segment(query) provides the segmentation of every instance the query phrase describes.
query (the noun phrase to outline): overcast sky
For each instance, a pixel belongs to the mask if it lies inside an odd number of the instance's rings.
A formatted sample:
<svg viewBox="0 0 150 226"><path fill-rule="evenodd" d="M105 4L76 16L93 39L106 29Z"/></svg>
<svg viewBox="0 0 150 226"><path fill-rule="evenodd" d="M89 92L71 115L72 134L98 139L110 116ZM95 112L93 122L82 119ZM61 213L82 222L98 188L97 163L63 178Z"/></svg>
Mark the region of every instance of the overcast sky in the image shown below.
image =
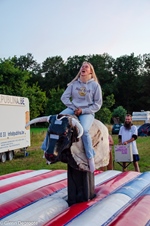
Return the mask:
<svg viewBox="0 0 150 226"><path fill-rule="evenodd" d="M65 60L69 57L93 54L100 54L107 53L115 58L126 54L129 55L133 52L136 56L140 54L150 53L150 0L0 0L0 59L16 56L25 55L28 53L32 54L38 63L42 63L47 57L60 56Z"/></svg>

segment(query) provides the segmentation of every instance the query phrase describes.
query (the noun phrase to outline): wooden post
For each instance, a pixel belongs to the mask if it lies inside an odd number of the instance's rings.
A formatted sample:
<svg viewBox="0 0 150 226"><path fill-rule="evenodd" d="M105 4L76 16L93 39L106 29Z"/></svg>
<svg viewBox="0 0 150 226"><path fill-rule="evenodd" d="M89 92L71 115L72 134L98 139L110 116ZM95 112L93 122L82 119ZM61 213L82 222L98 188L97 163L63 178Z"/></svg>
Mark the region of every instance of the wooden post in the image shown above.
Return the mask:
<svg viewBox="0 0 150 226"><path fill-rule="evenodd" d="M67 170L68 176L67 174L68 186L68 202L69 206L70 206L76 203L87 201L95 197L95 192L94 187L95 189L94 180L94 173L87 172L83 171L77 170L68 165L68 169Z"/></svg>

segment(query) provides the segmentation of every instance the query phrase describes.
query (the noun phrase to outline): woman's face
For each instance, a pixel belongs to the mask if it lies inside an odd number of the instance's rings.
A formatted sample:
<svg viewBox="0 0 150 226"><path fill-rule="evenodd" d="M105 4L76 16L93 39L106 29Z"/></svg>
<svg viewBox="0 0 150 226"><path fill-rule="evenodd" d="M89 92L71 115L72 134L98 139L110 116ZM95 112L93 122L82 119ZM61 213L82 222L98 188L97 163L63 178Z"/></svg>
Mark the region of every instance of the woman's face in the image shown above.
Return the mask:
<svg viewBox="0 0 150 226"><path fill-rule="evenodd" d="M80 71L81 76L86 76L92 74L91 68L89 64L87 63L85 63L81 66Z"/></svg>

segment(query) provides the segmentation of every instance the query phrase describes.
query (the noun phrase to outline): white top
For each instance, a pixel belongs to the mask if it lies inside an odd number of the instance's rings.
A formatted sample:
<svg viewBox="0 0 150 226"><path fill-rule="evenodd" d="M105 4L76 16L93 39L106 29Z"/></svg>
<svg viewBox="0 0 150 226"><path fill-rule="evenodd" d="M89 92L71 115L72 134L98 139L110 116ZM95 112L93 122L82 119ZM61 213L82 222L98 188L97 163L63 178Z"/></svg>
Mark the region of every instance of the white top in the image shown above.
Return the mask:
<svg viewBox="0 0 150 226"><path fill-rule="evenodd" d="M121 142L122 140L122 143L131 139L132 137L132 135L136 135L136 136L138 135L138 131L136 126L134 124L133 126L132 124L131 129L127 130L129 129L127 129L123 126L121 126L119 133L119 135L123 136L122 137ZM136 141L135 139L132 143L131 141L132 147L132 153L134 154L138 154L138 150L137 148Z"/></svg>

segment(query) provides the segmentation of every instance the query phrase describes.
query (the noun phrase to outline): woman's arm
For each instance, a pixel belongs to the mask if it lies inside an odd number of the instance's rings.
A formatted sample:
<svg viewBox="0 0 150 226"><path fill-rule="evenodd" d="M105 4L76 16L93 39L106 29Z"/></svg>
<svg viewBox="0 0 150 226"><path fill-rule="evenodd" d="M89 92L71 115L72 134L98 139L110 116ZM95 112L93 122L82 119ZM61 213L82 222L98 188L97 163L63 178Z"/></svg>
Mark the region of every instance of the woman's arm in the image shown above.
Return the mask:
<svg viewBox="0 0 150 226"><path fill-rule="evenodd" d="M61 102L62 100L63 104L67 106L67 107L72 109L75 110L76 108L73 104L70 99L71 99L72 93L71 95L72 89L72 84L68 86L64 92L61 97Z"/></svg>

